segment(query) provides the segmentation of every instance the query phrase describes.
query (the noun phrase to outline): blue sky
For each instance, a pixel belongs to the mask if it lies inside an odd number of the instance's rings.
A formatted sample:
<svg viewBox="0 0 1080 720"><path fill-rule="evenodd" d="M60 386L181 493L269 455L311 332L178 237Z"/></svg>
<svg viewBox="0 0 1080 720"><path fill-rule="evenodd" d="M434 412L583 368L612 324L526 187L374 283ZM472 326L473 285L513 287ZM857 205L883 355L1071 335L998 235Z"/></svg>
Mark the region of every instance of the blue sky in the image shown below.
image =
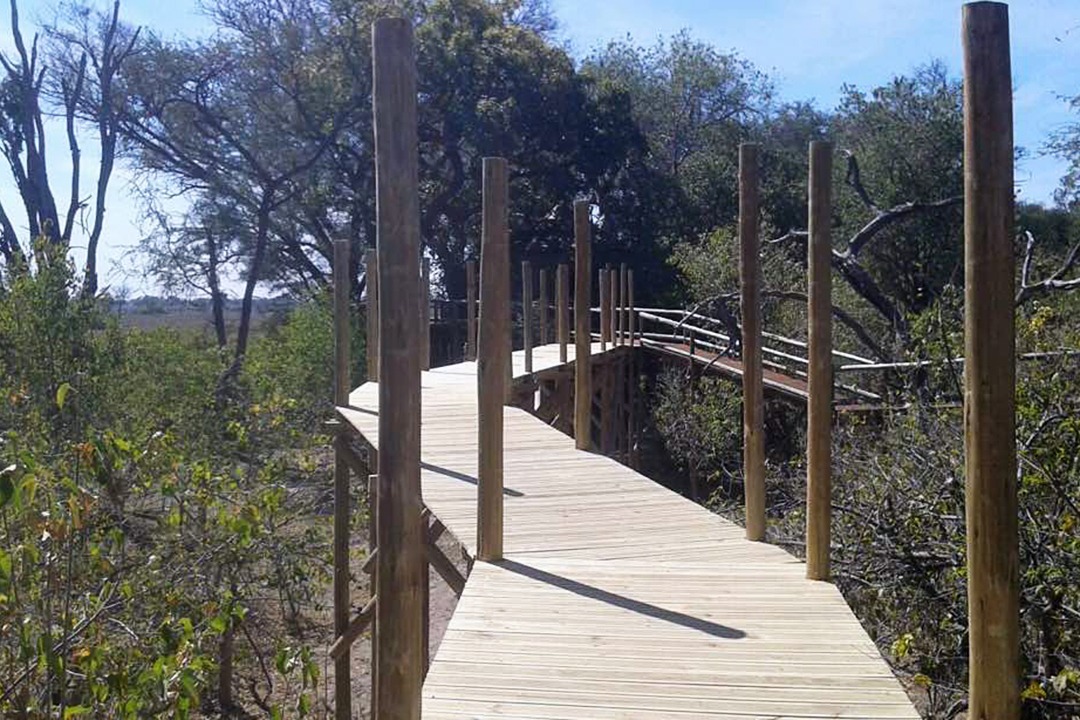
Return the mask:
<svg viewBox="0 0 1080 720"><path fill-rule="evenodd" d="M629 38L646 45L687 27L696 38L740 55L774 76L781 99L812 100L823 110L833 107L845 82L866 90L886 82L893 76L935 59L943 60L953 74L960 76L960 3L940 0L551 0L564 40L575 55L580 57L611 39ZM1017 181L1021 199L1049 202L1064 168L1060 161L1038 154L1049 133L1076 119L1060 96L1080 93L1080 3L1076 0L1016 0L1010 3L1016 142L1029 150L1029 156L1018 168ZM131 185L131 175L121 169L115 174L108 200L107 228L100 262L108 283L129 285L136 293L153 288L137 274L129 273L138 267L134 259L120 260L141 235ZM129 22L150 26L163 35L196 35L205 32L208 25L198 12L196 0L122 0L122 12ZM21 0L23 26L48 18L53 0ZM53 130L53 177L62 178L68 170L61 127ZM0 186L0 199L11 213L14 197L6 174ZM6 13L0 20L0 51L11 49ZM92 167L95 159L87 146L83 165ZM89 194L93 179L84 176L84 195ZM104 7L111 2L95 0Z"/></svg>

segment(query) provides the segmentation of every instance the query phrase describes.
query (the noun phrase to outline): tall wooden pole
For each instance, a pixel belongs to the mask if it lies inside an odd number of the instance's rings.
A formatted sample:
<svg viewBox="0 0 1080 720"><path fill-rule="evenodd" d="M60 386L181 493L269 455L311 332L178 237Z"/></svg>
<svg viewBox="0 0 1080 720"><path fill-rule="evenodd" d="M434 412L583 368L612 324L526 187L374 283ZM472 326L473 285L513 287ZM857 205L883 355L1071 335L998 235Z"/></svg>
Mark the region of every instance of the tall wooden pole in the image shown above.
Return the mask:
<svg viewBox="0 0 1080 720"><path fill-rule="evenodd" d="M522 275L522 300L523 322L523 344L525 367L526 373L531 373L533 366L533 311L534 295L532 267L530 261L523 261L521 265Z"/></svg>
<svg viewBox="0 0 1080 720"><path fill-rule="evenodd" d="M559 356L561 365L567 363L568 359L569 325L569 269L567 264L563 263L558 265L556 277L557 281L556 286L556 321L557 341L559 345Z"/></svg>
<svg viewBox="0 0 1080 720"><path fill-rule="evenodd" d="M746 538L756 541L764 540L766 531L763 389L760 307L759 211L758 146L752 143L742 143L739 148L739 214L741 311L742 326L743 454L746 524Z"/></svg>
<svg viewBox="0 0 1080 720"><path fill-rule="evenodd" d="M431 365L431 301L430 278L430 259L425 256L422 260L422 272L421 285L422 289L421 308L421 370L429 370Z"/></svg>
<svg viewBox="0 0 1080 720"><path fill-rule="evenodd" d="M505 368L508 359L510 323L508 207L507 163L504 158L491 157L483 159L483 204L479 335L477 364L478 392L478 503L477 558L489 562L500 560L503 554L503 480L504 405L507 393Z"/></svg>
<svg viewBox="0 0 1080 720"><path fill-rule="evenodd" d="M978 2L963 6L964 94L965 274L965 451L970 683L968 716L974 720L1014 720L1019 717L1019 579L1015 428L1015 365L1013 213L1014 209L1013 130L1008 9L1004 3Z"/></svg>
<svg viewBox="0 0 1080 720"><path fill-rule="evenodd" d="M465 359L469 361L475 361L477 356L476 336L477 330L477 285L476 264L474 260L467 260L466 265L466 321L467 331Z"/></svg>
<svg viewBox="0 0 1080 720"><path fill-rule="evenodd" d="M377 242L380 274L379 457L377 583L380 595L376 604L378 685L375 689L381 720L419 720L424 666L423 633L423 587L425 570L421 516L420 463L420 401L421 293L415 62L412 25L406 19L388 18L376 21L373 27L373 99L376 179Z"/></svg>
<svg viewBox="0 0 1080 720"><path fill-rule="evenodd" d="M591 229L588 201L576 201L574 205L575 259L575 295L574 302L575 324L575 401L574 424L575 444L577 449L588 450L591 446L591 418L592 388L590 358L591 340L590 325L591 305Z"/></svg>
<svg viewBox="0 0 1080 720"><path fill-rule="evenodd" d="M826 581L830 576L831 495L832 346L831 327L831 194L832 144L823 140L810 143L809 191L808 294L808 358L807 509L807 578Z"/></svg>
<svg viewBox="0 0 1080 720"><path fill-rule="evenodd" d="M549 330L550 301L549 292L549 272L547 268L541 268L539 271L539 298L538 302L539 306L539 344L542 346L548 344L550 339Z"/></svg>
<svg viewBox="0 0 1080 720"><path fill-rule="evenodd" d="M608 291L609 291L608 305L609 339L614 347L616 343L617 333L618 304L619 286L619 276L617 268L609 267L607 271L609 275Z"/></svg>
<svg viewBox="0 0 1080 720"><path fill-rule="evenodd" d="M627 337L628 322L627 318L628 308L628 267L626 263L621 263L620 267L619 298L619 311L617 327L617 338L619 346L627 343Z"/></svg>
<svg viewBox="0 0 1080 720"><path fill-rule="evenodd" d="M610 277L607 268L601 268L598 272L599 298L600 346L601 353L606 351L608 342L610 338L610 319L609 315L610 311L608 303L609 297L608 285Z"/></svg>
<svg viewBox="0 0 1080 720"><path fill-rule="evenodd" d="M376 249L372 248L366 251L365 258L367 289L367 315L366 322L367 334L366 341L367 381L378 381L379 353L379 315L378 266L377 253Z"/></svg>
<svg viewBox="0 0 1080 720"><path fill-rule="evenodd" d="M632 268L628 272L628 277L627 281L628 287L628 330L629 342L632 346L635 342L635 324L636 320L634 306L634 273Z"/></svg>
<svg viewBox="0 0 1080 720"><path fill-rule="evenodd" d="M349 625L351 598L349 557L350 507L350 469L342 448L335 443L333 548L333 613L336 639L344 634ZM340 239L334 241L333 287L334 307L334 401L337 406L348 405L350 388L350 315L349 308L350 286L350 246L348 240ZM335 692L335 720L348 720L351 716L351 673L350 652L347 650L335 660L334 670Z"/></svg>

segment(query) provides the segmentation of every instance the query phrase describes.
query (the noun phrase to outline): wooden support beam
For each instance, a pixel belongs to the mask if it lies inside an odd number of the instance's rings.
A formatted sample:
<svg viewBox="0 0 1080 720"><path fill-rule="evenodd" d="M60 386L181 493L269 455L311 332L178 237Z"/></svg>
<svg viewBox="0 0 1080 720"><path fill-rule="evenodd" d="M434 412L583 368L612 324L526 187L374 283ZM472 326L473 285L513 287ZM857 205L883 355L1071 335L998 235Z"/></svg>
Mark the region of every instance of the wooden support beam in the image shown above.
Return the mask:
<svg viewBox="0 0 1080 720"><path fill-rule="evenodd" d="M373 595L363 608L352 619L347 621L343 631L337 634L337 638L330 648L329 653L336 665L340 660L349 658L351 645L355 642L374 620L377 597ZM335 703L340 700L335 696ZM337 695L336 686L335 687L335 695Z"/></svg>
<svg viewBox="0 0 1080 720"><path fill-rule="evenodd" d="M965 346L964 397L968 599L969 621L969 718L1013 720L1020 717L1018 513L1015 434L1014 185L1014 153L1008 8L1004 3L978 2L963 6L964 100L965 278Z"/></svg>
<svg viewBox="0 0 1080 720"><path fill-rule="evenodd" d="M599 298L600 348L602 353L606 351L608 343L610 339L610 320L609 315L610 309L608 304L609 294L608 285L610 276L606 268L601 268L598 272Z"/></svg>
<svg viewBox="0 0 1080 720"><path fill-rule="evenodd" d="M549 325L550 304L549 289L549 272L547 268L541 268L539 271L539 298L538 302L539 306L539 343L542 347L550 342Z"/></svg>
<svg viewBox="0 0 1080 720"><path fill-rule="evenodd" d="M617 339L619 345L625 345L627 341L628 320L627 316L628 312L628 268L626 263L621 263L620 268L619 295L619 310L617 330Z"/></svg>
<svg viewBox="0 0 1080 720"><path fill-rule="evenodd" d="M477 356L476 336L477 332L477 278L475 261L471 259L466 262L466 321L467 331L465 357L465 361L475 361Z"/></svg>
<svg viewBox="0 0 1080 720"><path fill-rule="evenodd" d="M608 303L609 340L611 341L612 345L616 345L617 329L618 307L619 285L619 275L617 269L609 266L607 270L609 277L608 288L609 292Z"/></svg>
<svg viewBox="0 0 1080 720"><path fill-rule="evenodd" d="M376 178L377 241L380 276L380 330L378 540L379 553L377 583L383 601L376 605L378 682L375 692L380 720L420 720L423 661L423 589L425 569L421 521L420 456L420 401L421 289L415 60L411 22L400 18L384 18L373 23L373 100Z"/></svg>
<svg viewBox="0 0 1080 720"><path fill-rule="evenodd" d="M366 570L369 574L369 587L371 598L378 597L378 582L379 564L377 543L378 539L378 493L379 477L377 472L368 476L367 490L368 518L368 548L369 554L364 566L372 565ZM373 720L379 717L378 710L378 693L376 689L380 687L379 674L379 663L378 619L377 612L371 627L371 684L372 690L369 703L369 715Z"/></svg>
<svg viewBox="0 0 1080 720"><path fill-rule="evenodd" d="M339 442L335 442L333 548L333 607L335 634L339 639L348 631L351 599L349 547L351 509L350 504L350 467ZM350 340L350 245L347 239L334 240L333 286L334 312L334 403L339 406L348 405L351 381ZM341 655L334 658L335 716L338 720L347 720L351 715L351 667L348 649L351 641L345 644ZM343 441L343 436L338 434L336 440Z"/></svg>
<svg viewBox="0 0 1080 720"><path fill-rule="evenodd" d="M742 143L739 148L739 213L741 316L742 324L743 458L747 539L763 542L766 534L766 504L765 483L763 381L760 294L761 279L759 226L760 218L758 145L753 143Z"/></svg>
<svg viewBox="0 0 1080 720"><path fill-rule="evenodd" d="M824 141L810 142L808 277L808 353L807 508L807 578L826 581L830 575L831 493L832 348L831 319L831 200L832 144Z"/></svg>
<svg viewBox="0 0 1080 720"><path fill-rule="evenodd" d="M628 333L630 345L635 343L636 329L636 312L634 308L634 273L632 268L628 272Z"/></svg>
<svg viewBox="0 0 1080 720"><path fill-rule="evenodd" d="M481 262L480 312L477 367L478 387L478 502L477 559L490 562L501 559L503 552L503 462L504 406L509 394L505 370L508 361L510 316L509 287L508 189L506 159L493 157L483 159L483 216Z"/></svg>
<svg viewBox="0 0 1080 720"><path fill-rule="evenodd" d="M574 205L575 259L575 296L574 301L575 323L575 393L574 432L576 449L587 450L591 447L591 414L592 392L590 357L591 335L590 331L591 267L591 227L589 202L577 200Z"/></svg>
<svg viewBox="0 0 1080 720"><path fill-rule="evenodd" d="M534 293L532 267L530 261L523 261L521 265L522 279L523 342L525 369L526 373L531 373L533 365L533 317Z"/></svg>
<svg viewBox="0 0 1080 720"><path fill-rule="evenodd" d="M420 349L421 357L421 370L429 370L431 366L431 301L430 278L430 258L424 257L421 264L422 269L421 286L422 290L421 305L421 345Z"/></svg>
<svg viewBox="0 0 1080 720"><path fill-rule="evenodd" d="M425 553L428 562L459 598L464 590L466 578L457 570L455 565L449 560L438 545L429 541L425 546Z"/></svg>
<svg viewBox="0 0 1080 720"><path fill-rule="evenodd" d="M378 381L379 343L379 313L378 270L377 249L371 248L365 252L366 279L367 285L366 292L367 298L366 327L367 381Z"/></svg>
<svg viewBox="0 0 1080 720"><path fill-rule="evenodd" d="M569 268L567 264L562 263L558 265L556 279L556 323L557 341L560 347L560 363L565 364L568 360L569 326Z"/></svg>

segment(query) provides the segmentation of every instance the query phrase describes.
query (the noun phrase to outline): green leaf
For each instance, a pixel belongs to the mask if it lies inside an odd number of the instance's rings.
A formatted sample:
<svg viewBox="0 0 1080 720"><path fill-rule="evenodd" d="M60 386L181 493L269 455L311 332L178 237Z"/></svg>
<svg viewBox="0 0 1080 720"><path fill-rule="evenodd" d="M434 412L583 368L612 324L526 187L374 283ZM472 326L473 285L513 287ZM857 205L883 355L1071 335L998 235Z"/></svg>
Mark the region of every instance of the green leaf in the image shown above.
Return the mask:
<svg viewBox="0 0 1080 720"><path fill-rule="evenodd" d="M84 715L90 712L91 708L81 705L76 706L70 706L65 709L63 715L64 720L73 717Z"/></svg>
<svg viewBox="0 0 1080 720"><path fill-rule="evenodd" d="M58 408L62 410L65 404L68 395L72 389L71 385L66 382L59 386L56 392L56 403Z"/></svg>

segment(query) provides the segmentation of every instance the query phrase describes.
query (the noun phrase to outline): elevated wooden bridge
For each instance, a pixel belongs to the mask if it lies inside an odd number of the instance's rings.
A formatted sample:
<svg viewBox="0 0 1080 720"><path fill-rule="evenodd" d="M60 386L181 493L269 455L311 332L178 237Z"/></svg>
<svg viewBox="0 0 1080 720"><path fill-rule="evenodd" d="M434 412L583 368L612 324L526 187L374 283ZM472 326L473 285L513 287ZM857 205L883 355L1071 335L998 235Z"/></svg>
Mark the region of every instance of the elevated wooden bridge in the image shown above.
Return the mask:
<svg viewBox="0 0 1080 720"><path fill-rule="evenodd" d="M424 682L423 717L434 719L487 718L601 719L694 717L707 718L918 718L908 697L834 586L806 579L804 564L776 546L746 540L744 530L607 457L576 449L574 441L525 409L504 407L505 532L503 560L475 564ZM423 504L461 543L472 560L476 557L478 429L476 363L467 362L426 371L422 376L421 473ZM339 414L370 444L378 446L378 386L368 382L353 392ZM535 348L532 372L525 372L524 350L513 355L515 385L524 390L563 368L557 343ZM603 361L599 343L593 344L592 359Z"/></svg>
<svg viewBox="0 0 1080 720"><path fill-rule="evenodd" d="M368 257L368 379L359 389L350 387L350 246L335 243L334 642L335 719L355 718L349 646L367 630L372 630L372 717L382 720L517 718L521 720L617 720L673 718L917 718L915 707L830 580L832 418L841 397L872 402L872 389L834 381L846 364L859 374L874 368L873 360L833 351L831 277L837 259L830 241L832 145L823 141L809 144L807 341L769 336L761 330L757 145L742 144L739 154L740 326L734 331L700 325L694 313L641 307L634 302L632 269L592 267L592 210L586 201L574 202L574 260L556 268L554 309L549 301L550 269L541 269L538 299L531 266L522 265L522 350L512 352L508 166L503 158L484 158L481 267L468 260L466 360L431 369L429 270L421 258L417 158L415 65L409 21L385 18L373 28L373 91L378 243ZM1006 7L996 2L965 5L965 150L966 344L964 357L970 673L969 718L1019 720L1019 603L1014 396L1011 94ZM743 391L745 528L735 525L635 472L638 358L647 349L737 378ZM806 562L766 543L763 394L767 387L807 403ZM367 478L372 532L362 570L372 576L372 596L356 599L350 538L352 483ZM429 567L460 596L437 653L427 656ZM436 540L448 530L465 550L466 572L448 558Z"/></svg>

